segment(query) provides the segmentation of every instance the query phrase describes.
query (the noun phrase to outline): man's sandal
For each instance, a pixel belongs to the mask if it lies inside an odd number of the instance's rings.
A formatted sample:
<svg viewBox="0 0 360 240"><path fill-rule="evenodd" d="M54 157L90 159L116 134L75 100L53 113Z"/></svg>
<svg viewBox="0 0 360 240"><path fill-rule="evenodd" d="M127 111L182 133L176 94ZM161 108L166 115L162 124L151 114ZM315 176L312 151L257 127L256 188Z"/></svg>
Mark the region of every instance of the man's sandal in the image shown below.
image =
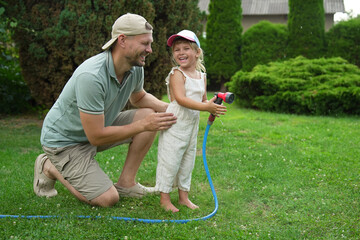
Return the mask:
<svg viewBox="0 0 360 240"><path fill-rule="evenodd" d="M141 183L136 183L135 185L129 188L127 188L121 187L115 184L114 185L118 192L120 197L126 197L141 198L146 195L149 194L155 193L155 188L153 187L146 187L140 184Z"/></svg>
<svg viewBox="0 0 360 240"><path fill-rule="evenodd" d="M43 167L45 162L47 158L45 154L40 154L37 158L35 162L34 173L34 177L33 188L36 195L41 197L45 196L46 197L53 197L57 195L57 191L54 187L56 180L51 179L46 176L43 171Z"/></svg>

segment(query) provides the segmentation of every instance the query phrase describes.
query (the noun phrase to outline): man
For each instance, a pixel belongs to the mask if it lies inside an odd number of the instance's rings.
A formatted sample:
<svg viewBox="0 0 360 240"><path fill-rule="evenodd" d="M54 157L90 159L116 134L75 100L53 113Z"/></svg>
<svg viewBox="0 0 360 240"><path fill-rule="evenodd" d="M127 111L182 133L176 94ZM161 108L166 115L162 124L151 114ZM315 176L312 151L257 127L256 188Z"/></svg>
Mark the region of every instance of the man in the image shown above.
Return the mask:
<svg viewBox="0 0 360 240"><path fill-rule="evenodd" d="M34 176L34 191L39 196L51 197L57 195L54 185L56 180L60 181L75 197L82 201L92 205L107 207L112 206L119 201L119 196L141 197L151 190L135 182L135 176L158 131L170 128L176 121L176 117L171 114L165 112L168 104L159 100L143 90L145 58L152 52L151 45L153 41L152 34L152 26L141 16L128 13L118 18L112 28L112 38L103 47L104 52L90 58L81 64L75 71L44 120L41 136L41 142L45 154L41 154L35 161ZM105 150L123 143L130 143L128 153L120 176L115 186L103 171L94 158L97 152ZM122 111L128 100L139 109L134 110Z"/></svg>

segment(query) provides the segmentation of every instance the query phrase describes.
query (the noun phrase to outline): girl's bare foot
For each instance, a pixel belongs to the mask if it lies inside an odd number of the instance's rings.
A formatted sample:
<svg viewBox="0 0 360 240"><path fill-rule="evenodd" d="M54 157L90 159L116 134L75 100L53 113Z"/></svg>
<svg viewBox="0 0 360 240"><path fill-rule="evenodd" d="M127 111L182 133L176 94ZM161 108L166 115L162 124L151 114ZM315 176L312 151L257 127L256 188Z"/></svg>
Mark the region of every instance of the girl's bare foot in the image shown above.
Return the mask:
<svg viewBox="0 0 360 240"><path fill-rule="evenodd" d="M161 196L160 199L160 203L163 208L167 211L172 211L173 213L178 212L179 212L179 209L178 209L171 203L170 196L168 193L162 193L161 191L160 196Z"/></svg>
<svg viewBox="0 0 360 240"><path fill-rule="evenodd" d="M200 207L192 203L189 199L187 199L180 201L179 199L179 204L184 205L190 208L191 209L196 209Z"/></svg>
<svg viewBox="0 0 360 240"><path fill-rule="evenodd" d="M179 189L179 204L184 205L190 208L191 209L196 209L200 207L196 205L189 200L188 196L188 192L184 191L183 191Z"/></svg>
<svg viewBox="0 0 360 240"><path fill-rule="evenodd" d="M179 212L179 208L178 210L171 202L167 203L161 203L161 206L167 211L172 211L173 213L178 212Z"/></svg>

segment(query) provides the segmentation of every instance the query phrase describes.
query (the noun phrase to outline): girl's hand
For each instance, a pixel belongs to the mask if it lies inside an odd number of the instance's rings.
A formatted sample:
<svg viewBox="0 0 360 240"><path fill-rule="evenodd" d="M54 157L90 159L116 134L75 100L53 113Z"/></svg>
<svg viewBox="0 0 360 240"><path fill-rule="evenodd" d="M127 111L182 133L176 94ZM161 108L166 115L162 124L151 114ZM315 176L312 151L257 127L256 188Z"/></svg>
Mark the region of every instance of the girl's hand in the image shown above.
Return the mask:
<svg viewBox="0 0 360 240"><path fill-rule="evenodd" d="M207 104L207 111L217 117L220 115L225 115L226 111L227 111L226 106L217 104L213 102L216 100L216 96L213 97L213 98L209 100L206 104Z"/></svg>

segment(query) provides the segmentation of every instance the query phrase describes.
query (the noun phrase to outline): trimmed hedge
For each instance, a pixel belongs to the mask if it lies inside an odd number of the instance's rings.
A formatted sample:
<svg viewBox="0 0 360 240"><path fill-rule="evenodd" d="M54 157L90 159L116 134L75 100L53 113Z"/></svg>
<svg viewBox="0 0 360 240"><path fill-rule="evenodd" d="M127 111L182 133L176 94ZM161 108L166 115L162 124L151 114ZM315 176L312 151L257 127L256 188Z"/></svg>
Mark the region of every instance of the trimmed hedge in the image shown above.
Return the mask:
<svg viewBox="0 0 360 240"><path fill-rule="evenodd" d="M341 57L345 59L351 63L356 65L360 68L360 15L359 17L346 21L342 21L335 25L328 31L326 35L328 43L328 57Z"/></svg>
<svg viewBox="0 0 360 240"><path fill-rule="evenodd" d="M273 62L266 65L258 65L250 72L238 71L232 78L228 85L230 90L237 95L238 102L242 107L254 108L262 110L286 113L323 115L350 114L360 115L360 70L357 66L350 64L345 60L341 58L331 58L327 59L323 58L310 60L300 56L283 62Z"/></svg>
<svg viewBox="0 0 360 240"><path fill-rule="evenodd" d="M287 26L283 24L275 24L268 21L261 21L254 25L247 30L243 35L242 56L242 70L246 71L250 71L255 66L259 64L263 64L267 63L271 61L283 60L286 56L285 49L286 51L286 44L288 36Z"/></svg>

